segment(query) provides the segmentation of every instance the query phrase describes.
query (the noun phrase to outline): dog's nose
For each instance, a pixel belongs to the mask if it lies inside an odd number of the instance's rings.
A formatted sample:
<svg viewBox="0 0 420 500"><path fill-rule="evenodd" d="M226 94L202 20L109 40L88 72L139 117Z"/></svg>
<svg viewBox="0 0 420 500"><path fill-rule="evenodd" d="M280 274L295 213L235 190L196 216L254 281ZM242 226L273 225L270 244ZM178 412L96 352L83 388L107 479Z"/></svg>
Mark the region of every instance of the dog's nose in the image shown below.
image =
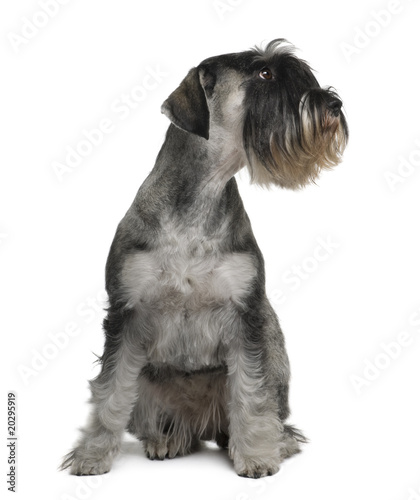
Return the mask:
<svg viewBox="0 0 420 500"><path fill-rule="evenodd" d="M337 117L339 114L342 106L342 102L338 98L334 98L329 102L328 103L328 108L331 112L333 115Z"/></svg>

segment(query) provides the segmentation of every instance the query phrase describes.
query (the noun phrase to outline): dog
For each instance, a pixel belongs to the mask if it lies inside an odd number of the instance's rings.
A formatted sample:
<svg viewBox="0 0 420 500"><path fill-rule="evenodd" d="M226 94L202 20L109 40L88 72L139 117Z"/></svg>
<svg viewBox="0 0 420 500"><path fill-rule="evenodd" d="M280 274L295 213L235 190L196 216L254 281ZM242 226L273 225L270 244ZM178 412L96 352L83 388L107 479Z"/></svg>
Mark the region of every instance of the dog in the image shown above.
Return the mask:
<svg viewBox="0 0 420 500"><path fill-rule="evenodd" d="M146 455L151 459L171 458L193 452L202 440L213 440L222 448L228 448L237 475L254 478L275 474L284 459L298 452L306 437L287 422L290 368L283 335L276 315L266 296L264 261L242 203L234 176L244 167L248 167L251 183L297 190L316 180L321 172L340 163L348 138L348 129L340 98L332 88L321 88L308 64L296 56L294 48L283 39L275 39L265 47L209 58L190 70L179 86L162 105L162 111L171 122L154 168L141 186L131 206L117 228L106 265L106 288L110 302L104 322L105 342L100 374L90 382L92 410L89 420L75 448L63 460L62 467L79 476L107 473L120 448L123 432L127 430L142 441Z"/></svg>

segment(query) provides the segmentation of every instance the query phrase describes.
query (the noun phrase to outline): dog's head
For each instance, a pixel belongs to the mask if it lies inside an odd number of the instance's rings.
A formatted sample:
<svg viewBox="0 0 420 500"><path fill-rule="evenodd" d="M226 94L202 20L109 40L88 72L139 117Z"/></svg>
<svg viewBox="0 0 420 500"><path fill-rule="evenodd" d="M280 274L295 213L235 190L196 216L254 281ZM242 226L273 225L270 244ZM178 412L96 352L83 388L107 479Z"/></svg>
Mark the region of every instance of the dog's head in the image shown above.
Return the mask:
<svg viewBox="0 0 420 500"><path fill-rule="evenodd" d="M186 131L211 140L213 135L220 141L224 133L230 137L235 137L236 147L243 147L244 160L250 172L252 181L262 185L275 184L282 187L296 189L314 181L322 169L329 168L339 163L348 139L348 128L342 109L342 103L337 94L330 88L321 88L307 63L294 55L293 48L283 39L271 41L264 50L255 49L235 54L230 54L209 58L191 70L179 86L162 105L162 110L175 125Z"/></svg>

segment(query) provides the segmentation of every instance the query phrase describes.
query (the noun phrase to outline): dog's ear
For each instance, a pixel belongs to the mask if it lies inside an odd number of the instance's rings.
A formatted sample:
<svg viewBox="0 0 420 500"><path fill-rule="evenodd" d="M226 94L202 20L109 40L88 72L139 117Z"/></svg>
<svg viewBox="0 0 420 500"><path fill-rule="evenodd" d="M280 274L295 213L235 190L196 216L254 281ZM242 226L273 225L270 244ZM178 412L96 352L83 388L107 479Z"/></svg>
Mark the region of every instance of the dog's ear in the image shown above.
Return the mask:
<svg viewBox="0 0 420 500"><path fill-rule="evenodd" d="M209 138L209 111L204 91L201 85L200 81L198 68L192 68L176 90L172 93L162 105L161 110L175 125L182 129L207 139Z"/></svg>

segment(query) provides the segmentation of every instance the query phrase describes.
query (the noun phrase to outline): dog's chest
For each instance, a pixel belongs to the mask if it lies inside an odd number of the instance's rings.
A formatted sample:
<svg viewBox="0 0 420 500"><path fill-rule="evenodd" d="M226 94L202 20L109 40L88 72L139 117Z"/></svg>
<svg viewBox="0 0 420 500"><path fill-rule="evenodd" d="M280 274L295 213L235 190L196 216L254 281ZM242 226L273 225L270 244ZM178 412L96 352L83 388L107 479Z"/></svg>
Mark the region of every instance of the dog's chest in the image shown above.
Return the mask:
<svg viewBox="0 0 420 500"><path fill-rule="evenodd" d="M243 304L256 273L252 256L245 253L222 253L219 248L220 238L216 237L209 239L192 230L177 231L171 228L162 232L156 249L152 251L144 251L129 255L126 259L122 273L123 289L127 306L136 309L145 320L151 330L152 343L149 354L154 362L171 362L177 364L191 364L190 368L217 363L216 357L229 319Z"/></svg>

